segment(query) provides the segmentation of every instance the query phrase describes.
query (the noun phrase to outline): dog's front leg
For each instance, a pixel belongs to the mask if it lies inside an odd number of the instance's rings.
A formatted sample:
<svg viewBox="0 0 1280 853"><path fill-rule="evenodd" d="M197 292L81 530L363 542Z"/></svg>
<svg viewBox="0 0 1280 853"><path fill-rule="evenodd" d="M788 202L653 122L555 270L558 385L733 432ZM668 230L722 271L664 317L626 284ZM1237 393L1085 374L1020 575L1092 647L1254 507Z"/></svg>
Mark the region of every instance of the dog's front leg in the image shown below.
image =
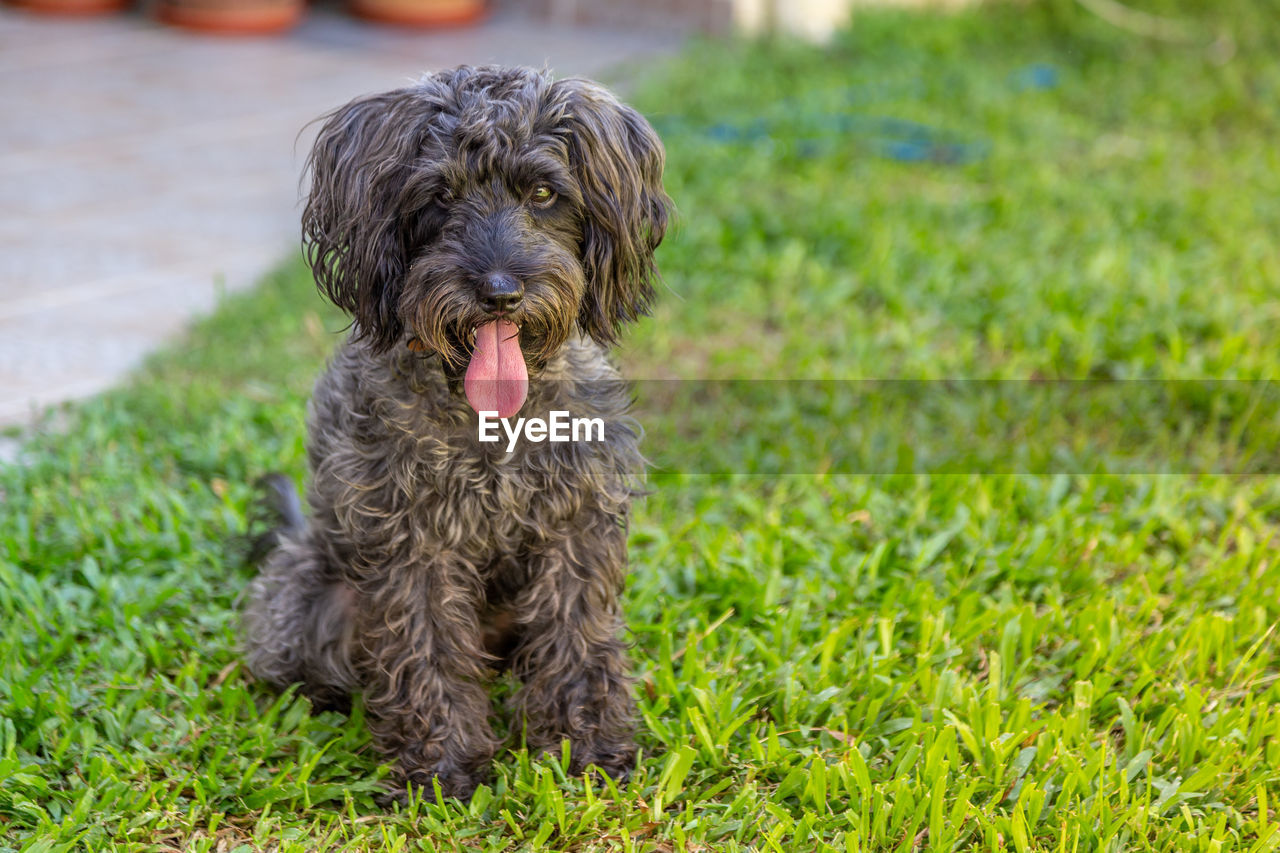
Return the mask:
<svg viewBox="0 0 1280 853"><path fill-rule="evenodd" d="M625 530L612 517L602 514L577 525L575 530L532 557L530 586L520 595L514 611L520 626L520 642L512 658L513 671L524 682L515 704L525 722L528 746L534 750L557 750L563 738L570 739L572 772L577 774L594 764L616 778L629 772L634 761L634 712L629 663L620 634L625 627L618 603L626 572Z"/></svg>
<svg viewBox="0 0 1280 853"><path fill-rule="evenodd" d="M444 795L467 798L484 778L497 745L489 724L490 704L484 682L488 673L477 612L478 594L465 572L444 562L400 568L379 583L362 583L365 606L361 608L359 639L368 658L366 705L370 714L370 727L381 750L397 760L398 771L408 785L422 785L430 797L433 777L439 780Z"/></svg>

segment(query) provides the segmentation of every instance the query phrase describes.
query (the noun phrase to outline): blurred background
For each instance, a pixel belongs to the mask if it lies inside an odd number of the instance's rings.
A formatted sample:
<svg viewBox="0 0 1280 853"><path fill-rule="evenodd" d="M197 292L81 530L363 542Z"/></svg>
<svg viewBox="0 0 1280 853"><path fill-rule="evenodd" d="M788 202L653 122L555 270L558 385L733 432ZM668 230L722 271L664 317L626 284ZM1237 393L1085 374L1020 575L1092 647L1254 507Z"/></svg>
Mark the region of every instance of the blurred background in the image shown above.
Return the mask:
<svg viewBox="0 0 1280 853"><path fill-rule="evenodd" d="M664 248L669 284L692 303L666 300L659 311L715 310L722 277L764 318L801 309L773 305L767 280L779 276L821 283L836 307L850 292L865 301L881 286L909 294L902 269L868 277L859 265L881 256L863 219L880 199L908 199L931 186L959 200L990 167L1008 168L1010 177L983 186L1011 198L1029 175L1071 174L1075 130L1112 166L1145 163L1158 173L1165 138L1191 145L1214 169L1227 163L1180 129L1150 145L1134 130L1143 115L1180 114L1187 129L1224 108L1266 118L1274 74L1235 55L1239 39L1259 41L1250 57L1264 55L1276 9L1267 2L1056 0L988 4L997 11L930 28L923 23L951 18L959 0L659 0L215 0L3 0L0 4L0 330L0 425L30 422L41 405L93 394L114 384L150 350L216 303L219 293L244 289L297 250L301 168L318 116L357 95L403 85L428 70L464 63L521 63L599 78L628 96L647 75L664 79L638 101L675 152L667 178L691 232ZM957 204L957 220L929 224L933 235L983 234L981 241L942 244L991 267L991 249L1012 231L981 223L982 206ZM1066 281L1064 314L1074 326L1105 304L1108 324L1124 321L1112 308L1114 271L1098 260L1099 301ZM1102 352L1086 346L1064 375L1089 375L1137 350L1108 332ZM1174 187L1159 177L1132 200L1117 201L1117 214L1167 203ZM1032 264L1035 240L1070 226L1064 217L1046 217L1010 246ZM657 363L709 367L670 340L648 340ZM767 324L709 346L732 364L737 347L776 337ZM991 309L1004 333L1050 304L1041 299L1036 311ZM992 267L981 280L1058 277L1060 269L1013 273ZM921 324L929 312L903 306L899 332ZM1127 61L1128 72L1110 78L1099 70L1101 58ZM928 219L894 203L908 231ZM945 311L952 322L979 303L967 299ZM785 270L752 255L757 249L783 258ZM1098 117L1094 131L1079 125L1084 110ZM912 256L895 237L895 264ZM1114 114L1137 106L1126 128ZM1172 209L1200 196L1179 191ZM855 365L841 347L837 365ZM758 43L741 35L779 34ZM1164 215L1141 219L1163 229ZM712 231L734 228L730 242ZM825 46L805 54L804 41Z"/></svg>

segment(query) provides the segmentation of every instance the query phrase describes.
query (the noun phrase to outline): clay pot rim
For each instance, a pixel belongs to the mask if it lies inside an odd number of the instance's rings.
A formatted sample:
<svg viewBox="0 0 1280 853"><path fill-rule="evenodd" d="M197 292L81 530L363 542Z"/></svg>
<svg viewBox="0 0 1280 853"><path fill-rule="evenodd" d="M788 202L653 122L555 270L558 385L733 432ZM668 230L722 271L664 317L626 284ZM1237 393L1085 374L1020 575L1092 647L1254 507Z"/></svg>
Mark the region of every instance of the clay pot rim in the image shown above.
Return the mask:
<svg viewBox="0 0 1280 853"><path fill-rule="evenodd" d="M90 0L79 2L75 0L7 0L9 5L32 13L51 16L75 17L108 14L122 11L130 5L131 0Z"/></svg>
<svg viewBox="0 0 1280 853"><path fill-rule="evenodd" d="M194 7L185 5L178 0L162 0L156 5L155 14L162 22L198 32L215 35L246 35L279 33L292 27L300 20L305 6L304 0L295 0L287 5L275 3L265 7L225 8Z"/></svg>
<svg viewBox="0 0 1280 853"><path fill-rule="evenodd" d="M438 13L400 11L407 3L390 3L385 5L376 0L349 0L349 10L355 15L365 20L399 26L422 28L435 28L458 27L474 24L488 17L489 10L488 4L480 0L474 3L473 7L462 11Z"/></svg>

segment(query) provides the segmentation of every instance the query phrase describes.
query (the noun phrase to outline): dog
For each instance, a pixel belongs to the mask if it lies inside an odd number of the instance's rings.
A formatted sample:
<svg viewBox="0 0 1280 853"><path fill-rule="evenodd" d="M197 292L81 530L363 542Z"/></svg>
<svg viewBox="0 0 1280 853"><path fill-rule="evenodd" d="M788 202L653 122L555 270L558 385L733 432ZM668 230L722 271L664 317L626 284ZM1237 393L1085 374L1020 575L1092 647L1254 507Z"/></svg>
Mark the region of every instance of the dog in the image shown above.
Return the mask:
<svg viewBox="0 0 1280 853"><path fill-rule="evenodd" d="M352 317L351 333L316 384L308 411L309 515L286 477L266 479L273 520L243 607L246 664L252 675L280 689L296 682L318 708L343 708L361 692L375 744L394 761L402 783L465 798L483 781L500 744L491 727L487 683L505 668L521 683L512 701L513 729L533 751L559 750L568 738L574 775L593 767L620 778L635 764L634 703L619 600L627 572L627 516L644 474L636 424L627 416L631 392L608 357L624 326L648 312L658 275L654 254L666 231L672 205L662 186L665 149L645 118L597 84L522 68L462 67L428 75L407 88L359 98L325 116L307 163L311 184L303 215L303 245L319 290ZM480 415L545 414L560 410L604 424L600 442L479 442Z"/></svg>

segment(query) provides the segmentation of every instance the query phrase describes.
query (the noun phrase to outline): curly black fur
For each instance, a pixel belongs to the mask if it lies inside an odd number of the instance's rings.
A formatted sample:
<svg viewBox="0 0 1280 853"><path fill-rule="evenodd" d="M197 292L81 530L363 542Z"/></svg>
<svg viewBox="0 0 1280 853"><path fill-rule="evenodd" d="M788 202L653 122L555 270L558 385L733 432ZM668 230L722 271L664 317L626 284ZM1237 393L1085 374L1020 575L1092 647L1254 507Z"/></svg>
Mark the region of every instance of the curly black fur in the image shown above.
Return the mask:
<svg viewBox="0 0 1280 853"><path fill-rule="evenodd" d="M575 773L592 764L618 776L634 762L633 707L618 599L625 580L627 511L642 467L625 385L605 355L623 325L644 313L653 295L654 252L666 229L669 201L662 189L663 146L643 118L595 84L522 69L465 67L428 76L415 86L355 100L327 117L310 158L312 185L303 220L306 251L320 289L355 319L352 334L318 382L309 410L310 514L304 520L278 474L265 482L279 523L266 538L260 573L250 587L243 621L248 665L259 678L281 687L298 681L318 705L341 708L355 691L363 692L375 738L409 784L439 780L446 794L465 796L483 779L496 749L486 683L498 668L509 667L523 684L513 703L532 749L553 749L568 737ZM477 297L477 289L493 274L515 277L524 297L513 313L531 379L521 415L546 417L552 409L605 421L604 442L482 445L477 439L477 417L460 392L460 377L470 355L472 330L492 317ZM551 203L530 200L537 186L552 189Z"/></svg>

